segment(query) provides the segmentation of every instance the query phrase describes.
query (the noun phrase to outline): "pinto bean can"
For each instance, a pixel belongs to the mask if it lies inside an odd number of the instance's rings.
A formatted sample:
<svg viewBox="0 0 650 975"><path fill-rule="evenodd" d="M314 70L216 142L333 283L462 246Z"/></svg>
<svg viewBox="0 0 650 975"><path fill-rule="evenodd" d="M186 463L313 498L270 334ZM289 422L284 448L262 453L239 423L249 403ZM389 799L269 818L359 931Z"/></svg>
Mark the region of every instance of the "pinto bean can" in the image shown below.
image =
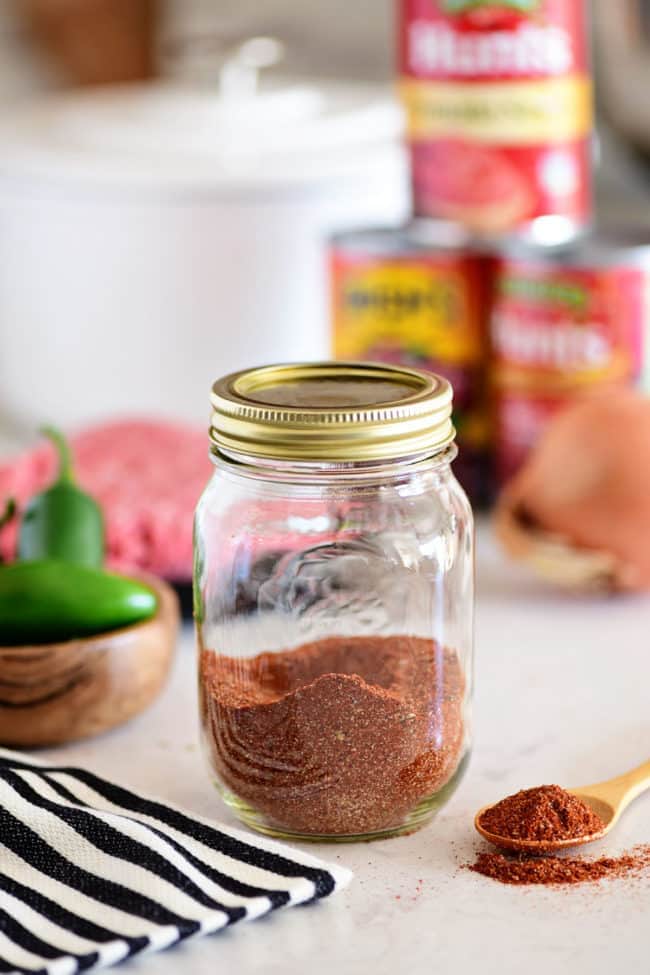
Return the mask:
<svg viewBox="0 0 650 975"><path fill-rule="evenodd" d="M415 209L419 215L452 218L486 235L527 228L532 238L541 241L570 239L589 221L591 206L591 159L592 97L584 0L400 0L401 18L399 57L402 96L407 111Z"/></svg>
<svg viewBox="0 0 650 975"><path fill-rule="evenodd" d="M486 312L487 260L469 246L463 229L450 225L416 221L402 230L386 229L341 234L333 239L331 251L331 280L334 353L337 359L358 359L412 366L441 374L451 382L454 392L454 423L457 429L460 453L454 470L474 503L483 503L489 490L487 459L489 444L489 421L486 406L488 333Z"/></svg>
<svg viewBox="0 0 650 975"><path fill-rule="evenodd" d="M495 261L491 331L497 469L500 481L506 480L514 474L538 439L550 418L576 397L592 394L611 384L644 385L644 367L650 312L650 245L639 244L612 231L565 250L548 253L518 251L516 255L505 255Z"/></svg>

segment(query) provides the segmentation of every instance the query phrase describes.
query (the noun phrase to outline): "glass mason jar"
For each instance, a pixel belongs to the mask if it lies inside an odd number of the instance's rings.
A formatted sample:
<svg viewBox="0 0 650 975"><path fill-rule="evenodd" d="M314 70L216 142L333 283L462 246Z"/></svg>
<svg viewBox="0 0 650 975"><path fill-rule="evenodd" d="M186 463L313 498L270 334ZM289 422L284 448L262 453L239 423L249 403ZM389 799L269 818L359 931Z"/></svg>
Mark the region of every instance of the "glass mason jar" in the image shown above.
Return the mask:
<svg viewBox="0 0 650 975"><path fill-rule="evenodd" d="M449 466L456 454L451 416L452 391L446 380L414 370L366 363L324 363L267 367L227 376L213 386L211 440L215 472L199 503L195 523L195 612L198 637L200 705L204 745L222 798L245 823L260 831L285 837L340 840L390 835L413 830L427 821L451 794L463 772L468 754L473 628L473 524L470 506Z"/></svg>

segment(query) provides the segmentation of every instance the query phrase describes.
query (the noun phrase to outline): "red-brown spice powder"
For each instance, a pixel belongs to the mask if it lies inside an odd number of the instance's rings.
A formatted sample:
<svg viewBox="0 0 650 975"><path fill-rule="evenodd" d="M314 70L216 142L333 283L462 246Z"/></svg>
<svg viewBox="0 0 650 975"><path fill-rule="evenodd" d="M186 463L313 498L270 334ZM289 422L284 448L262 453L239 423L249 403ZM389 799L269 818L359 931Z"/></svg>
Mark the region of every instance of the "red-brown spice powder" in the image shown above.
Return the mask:
<svg viewBox="0 0 650 975"><path fill-rule="evenodd" d="M265 817L274 827L308 835L353 835L387 830L400 825L419 802L440 790L454 774L461 760L465 739L463 713L465 681L457 654L431 640L406 636L329 638L289 650L236 659L205 649L201 655L201 694L204 727L212 761L223 784Z"/></svg>
<svg viewBox="0 0 650 975"><path fill-rule="evenodd" d="M489 833L513 840L533 841L542 844L585 837L600 832L604 826L602 819L583 801L554 784L517 792L484 811L480 816L479 825ZM650 869L650 846L640 846L618 857L604 857L592 859L522 853L480 852L474 863L467 866L472 871L505 884L516 885L572 885L597 882L604 879L638 875Z"/></svg>
<svg viewBox="0 0 650 975"><path fill-rule="evenodd" d="M504 884L515 885L573 885L587 883L596 883L602 880L638 876L650 870L650 845L641 845L618 857L603 857L596 859L543 856L536 857L524 854L511 854L484 852L478 854L475 862L467 866L470 870Z"/></svg>
<svg viewBox="0 0 650 975"><path fill-rule="evenodd" d="M506 798L483 812L478 824L489 833L509 839L542 842L553 842L580 838L600 832L604 827L603 821L585 802L556 785L547 785L524 790Z"/></svg>

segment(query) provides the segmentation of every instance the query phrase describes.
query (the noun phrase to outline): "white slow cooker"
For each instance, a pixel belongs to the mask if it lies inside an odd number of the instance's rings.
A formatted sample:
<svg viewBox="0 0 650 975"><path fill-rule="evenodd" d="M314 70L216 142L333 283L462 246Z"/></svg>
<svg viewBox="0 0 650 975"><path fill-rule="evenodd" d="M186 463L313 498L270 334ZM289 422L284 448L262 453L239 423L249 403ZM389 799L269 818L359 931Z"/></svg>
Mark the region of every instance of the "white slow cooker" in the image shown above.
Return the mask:
<svg viewBox="0 0 650 975"><path fill-rule="evenodd" d="M399 223L408 212L408 181L399 108L389 92L357 84L276 81L252 92L220 94L165 84L53 96L0 119L0 415L24 425L49 421L70 427L118 413L154 414L204 423L210 383L223 372L264 362L320 358L330 353L326 236L354 226Z"/></svg>

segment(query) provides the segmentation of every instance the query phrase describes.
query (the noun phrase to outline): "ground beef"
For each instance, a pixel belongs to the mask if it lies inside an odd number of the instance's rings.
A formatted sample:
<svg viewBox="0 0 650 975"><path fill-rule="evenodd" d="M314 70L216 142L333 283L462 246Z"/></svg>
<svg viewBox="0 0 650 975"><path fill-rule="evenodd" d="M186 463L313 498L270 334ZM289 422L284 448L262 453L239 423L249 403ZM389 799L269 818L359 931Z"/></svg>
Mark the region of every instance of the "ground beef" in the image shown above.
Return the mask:
<svg viewBox="0 0 650 975"><path fill-rule="evenodd" d="M89 428L71 438L78 481L101 505L105 513L107 536L107 562L113 568L123 571L143 569L175 581L189 581L192 574L192 528L194 507L211 473L206 431L175 423L124 419ZM13 495L21 505L51 482L57 469L54 448L48 443L44 443L0 467L0 501ZM6 560L14 557L17 526L11 525L0 534L0 553Z"/></svg>

